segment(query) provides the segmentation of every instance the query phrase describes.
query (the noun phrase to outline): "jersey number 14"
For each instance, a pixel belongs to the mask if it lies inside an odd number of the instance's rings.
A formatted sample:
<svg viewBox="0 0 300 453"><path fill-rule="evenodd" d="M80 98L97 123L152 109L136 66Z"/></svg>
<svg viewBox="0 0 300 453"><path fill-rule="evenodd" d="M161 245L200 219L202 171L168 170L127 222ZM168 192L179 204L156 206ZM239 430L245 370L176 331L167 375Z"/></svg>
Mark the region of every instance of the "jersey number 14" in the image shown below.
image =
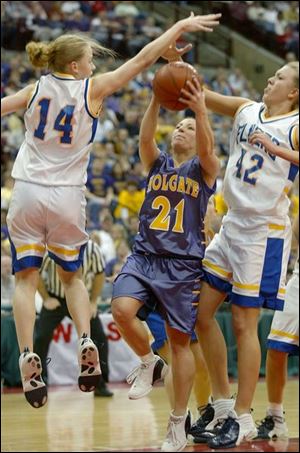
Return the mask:
<svg viewBox="0 0 300 453"><path fill-rule="evenodd" d="M61 109L55 120L53 128L61 133L60 139L60 143L67 144L71 144L72 140L72 119L75 106L73 105L67 105ZM42 140L46 139L45 138L45 130L47 122L48 113L51 100L47 98L43 98L37 103L40 107L40 120L38 126L34 132L34 136Z"/></svg>

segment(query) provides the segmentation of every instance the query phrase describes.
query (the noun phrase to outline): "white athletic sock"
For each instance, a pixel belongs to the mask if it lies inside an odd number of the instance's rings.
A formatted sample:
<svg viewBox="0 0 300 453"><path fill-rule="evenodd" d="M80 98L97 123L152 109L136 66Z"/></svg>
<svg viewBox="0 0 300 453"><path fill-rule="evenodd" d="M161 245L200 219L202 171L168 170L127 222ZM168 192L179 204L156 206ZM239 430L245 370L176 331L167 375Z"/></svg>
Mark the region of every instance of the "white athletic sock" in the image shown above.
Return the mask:
<svg viewBox="0 0 300 453"><path fill-rule="evenodd" d="M229 411L233 409L235 402L235 400L231 398L229 399L220 399L216 400L213 402L213 406L215 410L215 414L214 418L218 418L218 417L228 413Z"/></svg>
<svg viewBox="0 0 300 453"><path fill-rule="evenodd" d="M268 406L267 413L268 415L282 417L282 419L284 415L283 408L283 404L271 403L270 402Z"/></svg>
<svg viewBox="0 0 300 453"><path fill-rule="evenodd" d="M145 355L140 357L140 358L143 363L147 363L148 364L154 362L155 358L155 356L152 350L151 352Z"/></svg>
<svg viewBox="0 0 300 453"><path fill-rule="evenodd" d="M245 430L249 429L250 430L254 427L254 423L251 414L247 413L246 413L238 416L238 421L241 427Z"/></svg>

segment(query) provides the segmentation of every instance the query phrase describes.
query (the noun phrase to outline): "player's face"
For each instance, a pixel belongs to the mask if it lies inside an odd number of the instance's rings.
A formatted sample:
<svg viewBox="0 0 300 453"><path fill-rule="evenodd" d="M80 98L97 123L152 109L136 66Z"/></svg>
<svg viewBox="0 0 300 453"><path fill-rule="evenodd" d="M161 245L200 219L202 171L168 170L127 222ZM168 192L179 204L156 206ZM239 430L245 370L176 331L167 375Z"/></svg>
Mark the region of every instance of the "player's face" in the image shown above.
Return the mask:
<svg viewBox="0 0 300 453"><path fill-rule="evenodd" d="M189 150L191 151L191 154L195 154L195 148L196 128L196 124L195 119L191 118L187 118L179 122L175 128L172 135L172 142L171 140L172 148L176 151L183 151L185 152Z"/></svg>
<svg viewBox="0 0 300 453"><path fill-rule="evenodd" d="M91 76L95 68L95 66L93 62L93 54L92 49L88 46L86 51L84 55L81 59L77 61L77 70L78 72L77 77L80 79L87 78Z"/></svg>
<svg viewBox="0 0 300 453"><path fill-rule="evenodd" d="M290 93L297 89L295 85L295 73L294 69L286 65L277 71L273 77L269 78L267 86L264 90L263 101L267 104L273 104L281 103L287 100Z"/></svg>

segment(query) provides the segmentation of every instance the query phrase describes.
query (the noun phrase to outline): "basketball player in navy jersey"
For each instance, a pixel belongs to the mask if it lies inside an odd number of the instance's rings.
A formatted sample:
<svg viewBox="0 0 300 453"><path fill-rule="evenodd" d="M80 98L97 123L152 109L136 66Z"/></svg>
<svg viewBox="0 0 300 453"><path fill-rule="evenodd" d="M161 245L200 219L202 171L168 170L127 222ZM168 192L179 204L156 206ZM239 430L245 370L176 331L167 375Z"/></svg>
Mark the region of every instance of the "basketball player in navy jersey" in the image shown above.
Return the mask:
<svg viewBox="0 0 300 453"><path fill-rule="evenodd" d="M164 315L172 356L172 368L175 398L174 407L170 417L167 435L161 451L181 451L187 443L186 433L190 423L187 405L194 378L194 360L190 347L190 337L194 327L201 284L205 237L203 223L209 198L215 190L215 180L219 170L219 162L214 153L214 141L205 106L204 94L199 83L196 79L187 94L188 106L195 114L195 118L185 118L177 124L172 136L170 155L159 151L154 140L160 106L154 95L141 123L139 146L141 160L148 173L146 196L139 215L140 221L139 233L136 238L132 254L128 259L114 283L112 306L112 312L117 325L124 339L141 359L141 364L131 375L132 386L129 392L129 399L141 398L151 391L153 382L165 376L167 366L159 357L154 355L149 344L148 332L137 316L141 310L159 308Z"/></svg>

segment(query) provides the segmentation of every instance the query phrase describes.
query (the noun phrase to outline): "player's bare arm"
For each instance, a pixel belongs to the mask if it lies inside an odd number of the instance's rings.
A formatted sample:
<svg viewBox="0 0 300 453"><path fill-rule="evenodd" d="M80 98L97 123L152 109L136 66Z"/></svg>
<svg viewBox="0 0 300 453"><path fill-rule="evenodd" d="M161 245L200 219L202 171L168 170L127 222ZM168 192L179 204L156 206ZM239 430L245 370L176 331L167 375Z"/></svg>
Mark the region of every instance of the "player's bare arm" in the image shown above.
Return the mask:
<svg viewBox="0 0 300 453"><path fill-rule="evenodd" d="M204 175L203 175L206 182L210 187L214 184L217 174L218 175L220 167L219 160L214 152L214 139L212 130L209 121L205 101L205 94L199 82L195 76L192 83L188 80L188 90L182 89L180 101L186 104L188 108L195 112L196 126L196 148Z"/></svg>
<svg viewBox="0 0 300 453"><path fill-rule="evenodd" d="M25 109L30 98L33 92L35 85L36 84L31 84L14 94L8 96L2 99L1 100L1 116L4 116L8 114L13 113L21 109Z"/></svg>
<svg viewBox="0 0 300 453"><path fill-rule="evenodd" d="M299 149L295 150L290 149L279 146L272 142L268 136L262 132L257 131L252 134L249 138L249 143L253 145L258 144L262 145L269 153L277 156L297 165L299 165ZM298 125L295 132L295 133L298 138ZM299 146L296 147L299 148Z"/></svg>
<svg viewBox="0 0 300 453"><path fill-rule="evenodd" d="M152 166L159 155L159 151L156 144L155 139L155 135L160 105L156 100L155 96L153 96L147 109L143 117L140 128L139 141L139 153L141 161L145 169L149 171Z"/></svg>

